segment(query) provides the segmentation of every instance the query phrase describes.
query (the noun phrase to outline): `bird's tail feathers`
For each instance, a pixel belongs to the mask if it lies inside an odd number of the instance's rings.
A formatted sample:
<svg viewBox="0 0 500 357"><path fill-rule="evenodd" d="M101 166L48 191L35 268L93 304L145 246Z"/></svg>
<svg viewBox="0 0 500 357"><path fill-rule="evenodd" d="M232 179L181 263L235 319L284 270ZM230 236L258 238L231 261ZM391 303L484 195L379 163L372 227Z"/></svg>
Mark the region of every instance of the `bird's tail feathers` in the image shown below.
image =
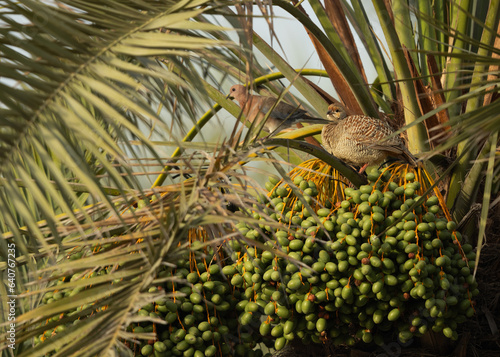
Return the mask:
<svg viewBox="0 0 500 357"><path fill-rule="evenodd" d="M405 147L404 148L402 155L408 162L410 164L415 167L417 166L418 159Z"/></svg>
<svg viewBox="0 0 500 357"><path fill-rule="evenodd" d="M331 121L326 119L320 118L310 117L300 118L299 122L303 122L311 124L327 124L331 123Z"/></svg>

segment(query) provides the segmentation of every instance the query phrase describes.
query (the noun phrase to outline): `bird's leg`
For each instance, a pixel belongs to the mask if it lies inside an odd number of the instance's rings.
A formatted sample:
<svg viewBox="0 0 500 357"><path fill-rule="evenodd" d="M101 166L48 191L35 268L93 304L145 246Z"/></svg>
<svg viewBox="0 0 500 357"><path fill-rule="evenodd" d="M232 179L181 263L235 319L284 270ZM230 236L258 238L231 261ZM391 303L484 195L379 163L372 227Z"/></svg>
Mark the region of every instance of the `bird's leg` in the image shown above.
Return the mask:
<svg viewBox="0 0 500 357"><path fill-rule="evenodd" d="M359 171L360 174L364 172L368 165L368 163L367 163L363 165Z"/></svg>

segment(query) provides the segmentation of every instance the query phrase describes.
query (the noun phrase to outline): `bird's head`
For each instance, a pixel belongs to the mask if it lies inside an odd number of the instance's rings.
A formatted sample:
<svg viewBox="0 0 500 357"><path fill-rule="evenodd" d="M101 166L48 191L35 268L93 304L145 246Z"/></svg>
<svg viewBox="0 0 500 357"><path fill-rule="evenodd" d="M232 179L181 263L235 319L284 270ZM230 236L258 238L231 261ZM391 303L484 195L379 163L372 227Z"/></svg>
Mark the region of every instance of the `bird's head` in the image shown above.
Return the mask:
<svg viewBox="0 0 500 357"><path fill-rule="evenodd" d="M239 102L245 101L248 96L248 91L246 87L242 85L238 84L231 86L229 93L226 97L227 98L235 99Z"/></svg>
<svg viewBox="0 0 500 357"><path fill-rule="evenodd" d="M346 113L345 108L339 104L334 103L329 105L327 113L327 118L332 121L335 121L343 119L347 116Z"/></svg>

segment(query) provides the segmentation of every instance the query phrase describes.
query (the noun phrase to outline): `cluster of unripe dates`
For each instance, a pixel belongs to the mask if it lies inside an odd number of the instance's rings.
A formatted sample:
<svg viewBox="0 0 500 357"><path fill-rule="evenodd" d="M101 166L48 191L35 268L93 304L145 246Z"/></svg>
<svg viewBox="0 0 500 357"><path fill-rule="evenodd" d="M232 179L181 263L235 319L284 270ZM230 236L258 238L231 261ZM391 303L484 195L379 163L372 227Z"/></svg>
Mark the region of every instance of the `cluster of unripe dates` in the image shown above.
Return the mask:
<svg viewBox="0 0 500 357"><path fill-rule="evenodd" d="M287 182L293 182L294 190L282 180L271 179L265 184L269 194L264 209L257 210L247 209L236 227L240 235L227 240L220 246L194 240L191 244L191 251L178 261L174 270L163 270L159 278L171 278L166 284L151 288L151 293L163 288L170 295L143 307L137 314L163 319L166 324L138 323L129 326L129 332L157 332L157 340L144 342L134 350L138 356L262 356L262 350L256 345L262 343L271 349L280 350L290 341L298 338L303 344L330 341L334 344L353 345L357 343L381 344L398 339L403 343L430 330L443 333L447 338L456 339L458 325L474 314L474 299L479 292L471 270L476 257L471 245L464 242L455 222L448 219L437 197L433 194L422 198L423 190L412 171L395 180L394 173L374 170L368 176L369 184L356 188L344 188L342 201L317 202L318 188L315 182L296 174ZM56 297L47 295L44 303Z"/></svg>

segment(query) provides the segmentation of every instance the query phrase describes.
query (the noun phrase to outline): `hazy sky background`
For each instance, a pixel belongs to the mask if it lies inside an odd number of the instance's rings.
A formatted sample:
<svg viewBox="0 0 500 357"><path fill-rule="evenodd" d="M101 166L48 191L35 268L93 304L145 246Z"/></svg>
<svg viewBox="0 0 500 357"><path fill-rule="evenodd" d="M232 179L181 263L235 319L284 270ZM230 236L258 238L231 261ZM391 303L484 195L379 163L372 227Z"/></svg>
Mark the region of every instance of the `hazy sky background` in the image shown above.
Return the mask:
<svg viewBox="0 0 500 357"><path fill-rule="evenodd" d="M296 68L319 68L324 69L321 62L317 56L313 45L303 26L299 22L295 20L287 13L279 7L274 7L273 10L276 17L274 21L276 35L280 40L282 46L287 53L283 53L276 42L272 43L275 50L288 60L291 65ZM370 61L367 57L368 55L364 48L361 44L355 30L351 27L352 32L358 45L358 49L365 65L365 69L369 82L373 81L376 77L376 73ZM379 38L384 38L383 33L380 27L377 16L370 0L366 0L362 2L371 21L375 31ZM267 23L264 18L254 18L254 30L264 39L271 44L271 38ZM314 12L308 2L303 2L302 6L306 11L314 22L321 28L319 21L315 17ZM332 89L331 82L326 78L321 79L321 85L325 90Z"/></svg>

